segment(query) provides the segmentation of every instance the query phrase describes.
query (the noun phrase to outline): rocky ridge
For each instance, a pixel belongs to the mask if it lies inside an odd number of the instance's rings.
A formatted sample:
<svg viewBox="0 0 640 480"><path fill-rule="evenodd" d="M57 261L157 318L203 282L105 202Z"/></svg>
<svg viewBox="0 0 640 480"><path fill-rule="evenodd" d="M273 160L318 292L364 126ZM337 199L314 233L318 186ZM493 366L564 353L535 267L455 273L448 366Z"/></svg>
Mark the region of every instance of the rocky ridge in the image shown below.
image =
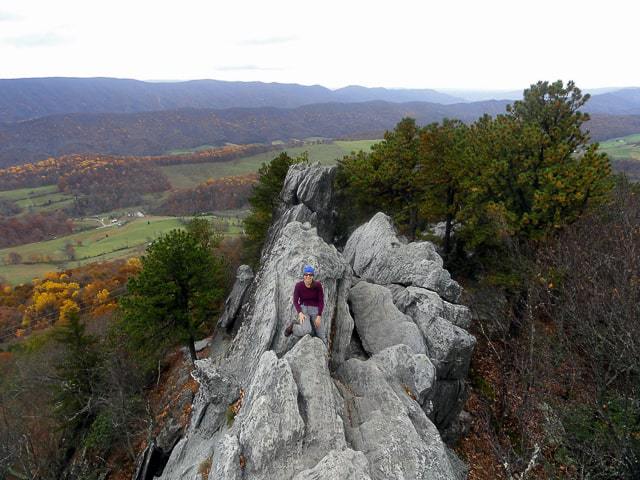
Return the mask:
<svg viewBox="0 0 640 480"><path fill-rule="evenodd" d="M291 479L295 480L328 479L380 480L387 479L466 479L466 468L444 442L453 440L465 396L465 380L476 339L466 332L470 319L469 309L457 303L461 288L442 267L442 261L430 242L408 243L397 235L389 218L380 212L353 233L341 253L330 243L333 237L332 182L335 168L298 165L291 167L281 194L282 204L263 250L261 266L254 278L242 267L219 326L235 334L229 344L209 358L198 361L193 376L200 383L187 432L174 448L160 479ZM283 337L284 327L295 316L291 296L304 264L314 265L325 292L324 322L331 333L328 346L315 337Z"/></svg>

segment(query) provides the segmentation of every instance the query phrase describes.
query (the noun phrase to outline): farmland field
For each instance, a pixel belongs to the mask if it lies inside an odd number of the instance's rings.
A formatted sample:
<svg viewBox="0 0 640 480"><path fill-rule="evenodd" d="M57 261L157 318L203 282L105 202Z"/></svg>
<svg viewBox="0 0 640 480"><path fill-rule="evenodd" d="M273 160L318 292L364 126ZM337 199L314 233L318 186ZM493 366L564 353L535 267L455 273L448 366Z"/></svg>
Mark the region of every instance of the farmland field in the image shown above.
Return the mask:
<svg viewBox="0 0 640 480"><path fill-rule="evenodd" d="M600 142L600 150L606 153L614 160L627 159L640 160L640 134L636 134L623 137Z"/></svg>
<svg viewBox="0 0 640 480"><path fill-rule="evenodd" d="M6 260L10 252L21 256L21 262L16 265L0 265L0 274L9 284L17 284L30 281L34 276L40 276L49 271L54 271L59 268L66 269L97 261L111 260L141 254L149 242L172 229L182 227L181 219L174 217L144 217L131 220L121 226L115 224L100 228L95 228L52 240L0 249L0 260ZM240 233L241 227L237 219L220 217L220 221L226 226L226 235L236 235Z"/></svg>
<svg viewBox="0 0 640 480"><path fill-rule="evenodd" d="M168 178L173 188L192 188L210 178L218 178L228 176L245 174L258 171L261 165L270 161L280 153L280 151L273 151L251 156L240 158L224 162L176 165L160 167ZM367 150L380 140L360 140L356 141L335 141L329 144L314 144L284 149L290 156L298 156L307 150L310 161L317 161L325 165L334 164L336 160L354 151Z"/></svg>

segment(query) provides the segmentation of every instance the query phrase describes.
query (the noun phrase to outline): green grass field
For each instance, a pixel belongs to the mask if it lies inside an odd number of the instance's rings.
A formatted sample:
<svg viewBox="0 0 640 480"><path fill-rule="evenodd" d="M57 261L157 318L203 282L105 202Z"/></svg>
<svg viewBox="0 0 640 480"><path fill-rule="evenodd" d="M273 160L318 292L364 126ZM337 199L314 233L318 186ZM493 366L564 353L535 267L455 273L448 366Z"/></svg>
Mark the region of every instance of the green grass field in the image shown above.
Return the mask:
<svg viewBox="0 0 640 480"><path fill-rule="evenodd" d="M0 191L0 198L13 201L18 201L30 199L34 199L48 195L58 193L58 189L57 185L48 185L46 186L5 191Z"/></svg>
<svg viewBox="0 0 640 480"><path fill-rule="evenodd" d="M142 253L149 242L172 229L182 227L180 219L173 217L148 217L141 218L123 217L123 208L117 211L102 213L94 219L89 218L75 219L77 231L70 235L41 242L0 249L0 276L11 284L24 283L49 271L70 268L92 262L124 258ZM271 161L280 151L276 151L219 163L179 165L162 167L163 172L168 176L173 188L188 188L196 186L207 179L256 172L262 164ZM20 189L0 192L0 198L14 201L23 209L22 213L51 211L65 206L73 201L72 197L60 192L55 184L42 187ZM338 141L328 144L312 144L285 150L294 157L307 151L311 161L327 164L333 164L345 155L358 150L368 150L377 140ZM227 235L238 235L242 230L241 218L247 213L242 211L220 212L218 217ZM145 203L157 203L170 193L145 195ZM17 253L23 259L16 265L6 265L10 251ZM126 219L120 227L110 224L109 217ZM139 207L128 207L125 211L146 210L144 205ZM101 217L108 226L96 228L102 224L96 218ZM74 260L70 260L70 250L73 250Z"/></svg>
<svg viewBox="0 0 640 480"><path fill-rule="evenodd" d="M269 162L281 152L274 151L236 159L224 162L176 165L161 167L161 169L167 176L173 188L192 188L210 178L218 178L227 176L240 175L258 171L261 165ZM290 156L298 156L307 150L311 161L317 161L326 165L333 164L344 156L354 151L367 150L380 140L361 140L357 141L336 141L330 144L315 144L299 147L284 149Z"/></svg>
<svg viewBox="0 0 640 480"><path fill-rule="evenodd" d="M181 219L173 217L145 217L132 220L120 226L111 226L86 230L67 236L47 241L0 249L0 260L5 260L11 251L21 255L23 263L16 265L0 265L0 276L12 285L28 282L34 277L59 268L66 269L93 262L129 257L133 255L141 254L151 241L172 229L182 227ZM217 218L226 228L226 235L238 235L241 231L241 223L234 217L221 217ZM71 244L75 252L75 260L70 260L64 246ZM42 260L49 256L49 261Z"/></svg>
<svg viewBox="0 0 640 480"><path fill-rule="evenodd" d="M29 213L39 213L61 209L73 205L73 199L72 195L59 192L57 185L48 185L43 187L19 189L0 192L0 199L11 200L22 209L22 214Z"/></svg>
<svg viewBox="0 0 640 480"><path fill-rule="evenodd" d="M613 160L622 159L629 159L640 160L640 134L636 134L623 137L600 142L600 149L609 155Z"/></svg>
<svg viewBox="0 0 640 480"><path fill-rule="evenodd" d="M211 145L203 145L201 146L189 149L178 149L170 150L165 153L165 155L183 155L187 154L196 153L200 151L219 148L215 146Z"/></svg>

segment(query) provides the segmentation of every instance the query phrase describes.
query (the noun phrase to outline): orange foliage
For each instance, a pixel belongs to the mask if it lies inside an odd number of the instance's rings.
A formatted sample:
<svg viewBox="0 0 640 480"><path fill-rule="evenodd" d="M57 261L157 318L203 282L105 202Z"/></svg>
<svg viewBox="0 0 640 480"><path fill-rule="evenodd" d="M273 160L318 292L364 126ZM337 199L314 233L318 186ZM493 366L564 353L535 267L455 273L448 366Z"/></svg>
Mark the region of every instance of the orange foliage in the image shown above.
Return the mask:
<svg viewBox="0 0 640 480"><path fill-rule="evenodd" d="M219 162L273 150L273 146L254 144L249 145L231 145L209 149L187 154L175 155L147 156L120 156L88 154L84 155L67 155L26 164L0 169L0 190L40 186L61 183L61 190L65 191L69 185L70 177L83 176L95 177L99 171L108 169L119 170L127 166L134 165L147 171L155 166L164 165Z"/></svg>
<svg viewBox="0 0 640 480"><path fill-rule="evenodd" d="M169 215L190 215L196 213L236 209L246 206L250 195L258 177L256 173L226 177L216 179L210 179L194 188L182 190L172 193L166 201L157 209L157 213Z"/></svg>

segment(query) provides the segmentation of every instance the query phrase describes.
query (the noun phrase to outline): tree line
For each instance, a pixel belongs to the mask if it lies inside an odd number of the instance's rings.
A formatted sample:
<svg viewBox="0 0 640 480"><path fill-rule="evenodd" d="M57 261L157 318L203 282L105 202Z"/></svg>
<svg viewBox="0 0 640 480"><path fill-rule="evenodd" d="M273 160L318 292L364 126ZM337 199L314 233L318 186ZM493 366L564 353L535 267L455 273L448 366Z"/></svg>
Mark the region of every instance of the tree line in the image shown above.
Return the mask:
<svg viewBox="0 0 640 480"><path fill-rule="evenodd" d="M257 181L257 174L250 174L211 179L204 182L191 189L183 189L173 192L161 204L154 208L155 213L174 216L187 215L224 210L231 210L243 208L247 206L248 199Z"/></svg>
<svg viewBox="0 0 640 480"><path fill-rule="evenodd" d="M449 119L420 128L411 118L404 119L369 153L361 152L345 157L339 164L338 186L343 196L356 206L355 219L349 218L349 223L357 223L380 208L391 215L403 233L411 239L428 236L430 224L444 222L443 249L446 258L451 259L452 254L472 251L476 254L496 248L507 239L538 241L575 220L591 205L602 201L611 187L611 168L607 156L599 152L597 144L591 144L588 134L581 127L590 117L579 110L588 99L571 81L566 85L560 82L539 82L524 91L523 99L507 107L506 113L492 117L486 115L470 125Z"/></svg>

